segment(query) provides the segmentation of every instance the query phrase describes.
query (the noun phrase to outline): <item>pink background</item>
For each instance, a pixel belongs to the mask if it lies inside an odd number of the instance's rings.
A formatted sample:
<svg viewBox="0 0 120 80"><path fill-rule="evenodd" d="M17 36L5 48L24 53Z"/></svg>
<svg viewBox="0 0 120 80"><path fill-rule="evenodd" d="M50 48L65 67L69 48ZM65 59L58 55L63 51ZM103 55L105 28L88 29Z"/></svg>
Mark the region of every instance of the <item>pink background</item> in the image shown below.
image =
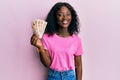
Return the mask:
<svg viewBox="0 0 120 80"><path fill-rule="evenodd" d="M67 0L1 0L0 3L0 80L46 80L47 69L42 65L39 59L39 56L34 47L30 45L30 38L32 34L31 26L30 24L32 19L38 18L45 19L46 16L51 7L57 2L60 1L66 1L70 3L77 11L80 18L81 26L81 31L80 35L82 39L84 51L83 60L83 80L120 80L120 27L120 0Z"/></svg>

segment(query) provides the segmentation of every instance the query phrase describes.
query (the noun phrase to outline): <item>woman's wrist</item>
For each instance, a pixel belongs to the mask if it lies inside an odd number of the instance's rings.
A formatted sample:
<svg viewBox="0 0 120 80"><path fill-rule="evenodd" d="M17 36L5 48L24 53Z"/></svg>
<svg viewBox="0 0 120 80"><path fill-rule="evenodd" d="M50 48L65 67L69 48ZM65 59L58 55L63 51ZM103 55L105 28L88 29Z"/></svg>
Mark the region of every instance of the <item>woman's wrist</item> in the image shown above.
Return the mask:
<svg viewBox="0 0 120 80"><path fill-rule="evenodd" d="M44 47L43 46L39 46L37 49L38 52L40 53L44 51Z"/></svg>

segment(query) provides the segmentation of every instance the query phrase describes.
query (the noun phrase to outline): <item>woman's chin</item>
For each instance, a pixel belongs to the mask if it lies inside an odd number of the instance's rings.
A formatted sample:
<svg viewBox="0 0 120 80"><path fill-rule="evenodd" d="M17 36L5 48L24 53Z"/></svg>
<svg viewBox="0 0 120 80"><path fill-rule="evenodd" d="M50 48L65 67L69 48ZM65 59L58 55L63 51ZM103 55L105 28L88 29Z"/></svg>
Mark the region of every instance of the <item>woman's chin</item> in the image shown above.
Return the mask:
<svg viewBox="0 0 120 80"><path fill-rule="evenodd" d="M70 26L67 24L61 26L64 28L68 28Z"/></svg>

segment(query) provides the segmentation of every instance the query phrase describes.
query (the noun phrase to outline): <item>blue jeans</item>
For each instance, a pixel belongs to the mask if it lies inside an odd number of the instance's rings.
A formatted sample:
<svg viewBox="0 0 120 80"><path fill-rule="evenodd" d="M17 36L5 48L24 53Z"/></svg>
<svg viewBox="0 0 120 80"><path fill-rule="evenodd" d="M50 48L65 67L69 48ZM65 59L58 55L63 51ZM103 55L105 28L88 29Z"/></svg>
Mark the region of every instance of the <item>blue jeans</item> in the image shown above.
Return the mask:
<svg viewBox="0 0 120 80"><path fill-rule="evenodd" d="M74 70L69 70L60 72L52 69L50 69L48 73L48 79L46 80L76 80L76 79L75 75Z"/></svg>

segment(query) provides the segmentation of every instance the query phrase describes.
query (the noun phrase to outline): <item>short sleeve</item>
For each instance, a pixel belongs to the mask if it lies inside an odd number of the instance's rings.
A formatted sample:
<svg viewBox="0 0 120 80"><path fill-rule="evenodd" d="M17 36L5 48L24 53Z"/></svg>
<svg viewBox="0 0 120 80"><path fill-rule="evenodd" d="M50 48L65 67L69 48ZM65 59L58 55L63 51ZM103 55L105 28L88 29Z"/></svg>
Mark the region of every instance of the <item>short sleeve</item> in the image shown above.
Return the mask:
<svg viewBox="0 0 120 80"><path fill-rule="evenodd" d="M42 44L44 48L44 49L48 50L49 46L48 48L48 43L45 36L43 36L41 40Z"/></svg>
<svg viewBox="0 0 120 80"><path fill-rule="evenodd" d="M77 56L84 54L83 53L82 43L80 38L78 37L77 41L76 39L77 43L77 46L76 51L74 55Z"/></svg>

